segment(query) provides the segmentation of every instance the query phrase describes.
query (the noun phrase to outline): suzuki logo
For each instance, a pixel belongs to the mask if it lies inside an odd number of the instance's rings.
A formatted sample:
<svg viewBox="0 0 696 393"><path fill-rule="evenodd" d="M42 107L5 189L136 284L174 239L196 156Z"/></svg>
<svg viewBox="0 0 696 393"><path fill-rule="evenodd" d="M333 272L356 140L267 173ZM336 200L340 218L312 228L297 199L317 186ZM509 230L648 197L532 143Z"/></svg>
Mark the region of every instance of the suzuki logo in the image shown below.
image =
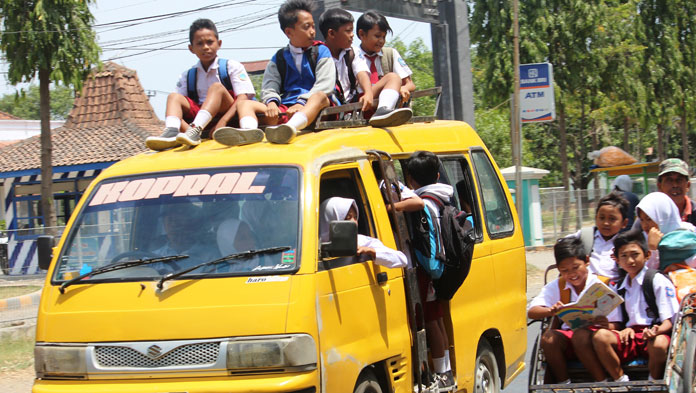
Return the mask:
<svg viewBox="0 0 696 393"><path fill-rule="evenodd" d="M162 348L157 345L151 345L151 346L147 348L147 355L153 359L155 359L162 355L161 354Z"/></svg>

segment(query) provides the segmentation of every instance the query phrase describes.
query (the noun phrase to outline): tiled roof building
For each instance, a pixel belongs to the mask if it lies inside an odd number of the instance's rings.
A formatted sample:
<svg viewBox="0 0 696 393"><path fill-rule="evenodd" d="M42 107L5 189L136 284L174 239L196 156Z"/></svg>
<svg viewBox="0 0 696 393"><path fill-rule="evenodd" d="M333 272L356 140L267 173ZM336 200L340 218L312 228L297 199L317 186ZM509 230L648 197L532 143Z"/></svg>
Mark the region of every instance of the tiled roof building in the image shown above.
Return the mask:
<svg viewBox="0 0 696 393"><path fill-rule="evenodd" d="M58 227L65 225L78 201L88 184L105 168L122 159L146 151L144 141L147 136L160 134L164 124L157 118L139 81L136 72L113 63L105 63L100 70L96 70L89 76L64 125L52 130L53 154L53 189ZM33 274L39 271L35 240L43 231L43 219L40 209L40 136L36 135L0 149L0 187L4 200L2 212L7 225L8 243L8 274Z"/></svg>
<svg viewBox="0 0 696 393"><path fill-rule="evenodd" d="M107 61L101 69L91 74L85 82L80 96L75 99L74 105L65 124L52 131L53 151L52 163L56 167L95 163L114 162L145 151L144 141L147 136L160 134L164 124L157 118L139 81L135 71ZM40 155L41 147L39 135L0 149L0 166L4 172L21 171L40 168Z"/></svg>
<svg viewBox="0 0 696 393"><path fill-rule="evenodd" d="M0 111L0 120L19 120L20 118L5 112Z"/></svg>

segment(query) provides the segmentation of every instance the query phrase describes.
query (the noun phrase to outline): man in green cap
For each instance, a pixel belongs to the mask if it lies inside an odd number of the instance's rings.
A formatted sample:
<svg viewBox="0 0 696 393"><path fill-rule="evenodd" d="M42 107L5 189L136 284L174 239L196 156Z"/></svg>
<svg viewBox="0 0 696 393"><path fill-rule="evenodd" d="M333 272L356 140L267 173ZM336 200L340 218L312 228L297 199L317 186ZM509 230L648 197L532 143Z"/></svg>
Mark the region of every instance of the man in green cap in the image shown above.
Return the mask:
<svg viewBox="0 0 696 393"><path fill-rule="evenodd" d="M690 173L688 164L677 158L670 158L660 162L657 184L658 189L669 196L677 206L683 221L696 225L696 202L688 197L688 192L690 188Z"/></svg>

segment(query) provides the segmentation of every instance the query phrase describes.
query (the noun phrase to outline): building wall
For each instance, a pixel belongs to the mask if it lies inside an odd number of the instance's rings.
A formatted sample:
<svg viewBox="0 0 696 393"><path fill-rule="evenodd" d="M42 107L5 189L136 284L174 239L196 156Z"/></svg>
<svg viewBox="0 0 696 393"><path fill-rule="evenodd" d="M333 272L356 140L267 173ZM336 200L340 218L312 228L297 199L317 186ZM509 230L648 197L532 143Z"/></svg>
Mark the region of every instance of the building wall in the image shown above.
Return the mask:
<svg viewBox="0 0 696 393"><path fill-rule="evenodd" d="M28 175L16 177L5 178L1 187L4 203L3 207L8 237L8 258L9 274L14 275L35 274L40 272L36 251L36 238L43 234L44 228L31 226L27 228L21 228L30 220L22 219L18 220L18 214L27 214L18 212L18 203L31 199L40 199L40 195L26 196L17 196L17 190L34 188L40 184L40 175ZM75 202L79 200L86 185L100 173L101 169L90 169L89 170L62 172L54 173L54 189L67 190L73 183ZM65 193L53 195L65 197ZM57 233L61 233L63 228L59 227Z"/></svg>

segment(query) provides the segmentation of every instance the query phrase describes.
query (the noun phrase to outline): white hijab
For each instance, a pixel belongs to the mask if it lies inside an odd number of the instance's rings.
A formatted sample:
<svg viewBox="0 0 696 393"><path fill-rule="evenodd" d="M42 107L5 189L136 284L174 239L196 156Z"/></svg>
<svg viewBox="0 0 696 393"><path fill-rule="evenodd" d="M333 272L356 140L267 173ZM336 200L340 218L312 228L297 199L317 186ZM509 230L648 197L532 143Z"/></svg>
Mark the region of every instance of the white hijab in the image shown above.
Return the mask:
<svg viewBox="0 0 696 393"><path fill-rule="evenodd" d="M351 208L351 207L355 207L356 215L358 211L356 203L352 198L332 197L321 203L320 210L320 226L319 228L320 238L322 242L329 242L329 224L331 221L344 220Z"/></svg>
<svg viewBox="0 0 696 393"><path fill-rule="evenodd" d="M636 207L636 216L638 216L638 208L642 211L656 223L657 223L660 231L665 234L681 228L694 230L693 225L683 222L679 213L677 206L667 194L660 192L653 192L642 198Z"/></svg>

